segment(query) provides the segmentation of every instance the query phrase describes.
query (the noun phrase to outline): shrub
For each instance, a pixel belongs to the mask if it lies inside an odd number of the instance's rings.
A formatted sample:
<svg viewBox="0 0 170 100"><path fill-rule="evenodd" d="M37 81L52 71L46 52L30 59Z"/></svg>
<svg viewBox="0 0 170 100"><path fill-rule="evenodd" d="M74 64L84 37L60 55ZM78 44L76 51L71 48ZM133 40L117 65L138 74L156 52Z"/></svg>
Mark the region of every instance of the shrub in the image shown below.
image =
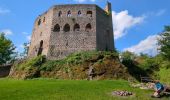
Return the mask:
<svg viewBox="0 0 170 100"><path fill-rule="evenodd" d="M65 64L66 63L62 60L56 60L52 61L48 61L41 66L40 69L40 70L47 71L51 71L55 69L56 70L60 70L61 66Z"/></svg>
<svg viewBox="0 0 170 100"><path fill-rule="evenodd" d="M31 59L27 60L26 60L16 65L13 66L16 66L17 69L24 70L30 70L37 67L38 69L44 62L45 64L45 56L38 56Z"/></svg>

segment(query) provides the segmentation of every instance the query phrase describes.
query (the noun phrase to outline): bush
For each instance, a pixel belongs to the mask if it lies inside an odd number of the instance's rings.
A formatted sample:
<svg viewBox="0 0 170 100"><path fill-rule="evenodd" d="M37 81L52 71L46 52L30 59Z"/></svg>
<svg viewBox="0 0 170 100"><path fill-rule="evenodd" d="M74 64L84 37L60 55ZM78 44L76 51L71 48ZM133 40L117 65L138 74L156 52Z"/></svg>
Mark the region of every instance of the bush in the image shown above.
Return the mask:
<svg viewBox="0 0 170 100"><path fill-rule="evenodd" d="M56 70L60 70L61 66L65 64L66 63L62 60L56 60L58 61L54 60L56 61L48 61L41 66L40 70L47 71L51 71L55 69Z"/></svg>
<svg viewBox="0 0 170 100"><path fill-rule="evenodd" d="M14 65L17 69L24 70L30 70L34 68L39 68L44 62L45 64L45 56L40 56L36 57L32 59L26 60L16 65Z"/></svg>

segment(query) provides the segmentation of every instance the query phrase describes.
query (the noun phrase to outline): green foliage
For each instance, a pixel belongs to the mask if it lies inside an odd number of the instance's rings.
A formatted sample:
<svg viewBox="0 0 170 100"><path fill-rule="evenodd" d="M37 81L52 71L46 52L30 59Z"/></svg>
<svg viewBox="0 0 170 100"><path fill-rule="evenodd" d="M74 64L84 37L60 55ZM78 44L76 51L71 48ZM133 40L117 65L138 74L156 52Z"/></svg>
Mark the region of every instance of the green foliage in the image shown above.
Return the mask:
<svg viewBox="0 0 170 100"><path fill-rule="evenodd" d="M24 50L20 55L23 59L24 58L28 55L29 46L29 43L25 43L23 44Z"/></svg>
<svg viewBox="0 0 170 100"><path fill-rule="evenodd" d="M48 61L41 66L40 70L48 71L57 70L61 69L61 68L65 70L65 69L67 70L68 65L78 65L83 63L89 60L100 59L97 57L100 57L100 55L107 56L105 57L110 56L118 56L118 54L114 52L109 52L101 51L103 52L97 51L82 51L84 52L80 52L74 53L65 58L60 60Z"/></svg>
<svg viewBox="0 0 170 100"><path fill-rule="evenodd" d="M55 61L48 61L41 66L40 70L46 71L50 71L54 70L54 69L58 71L59 69L60 71L60 68L66 63L62 60L59 60Z"/></svg>
<svg viewBox="0 0 170 100"><path fill-rule="evenodd" d="M126 52L121 53L120 57L121 56L120 60L121 58L122 63L128 67L128 66L132 66L133 64L133 62L136 57L137 56L133 53L128 51L124 51Z"/></svg>
<svg viewBox="0 0 170 100"><path fill-rule="evenodd" d="M162 68L170 69L170 62L165 60L166 61L163 61L160 65L161 69Z"/></svg>
<svg viewBox="0 0 170 100"><path fill-rule="evenodd" d="M118 54L114 52L104 51L86 51L84 52L80 52L74 53L63 59L50 61L42 61L42 56L34 57L36 58L26 60L21 62L14 65L14 68L16 68L15 72L13 77L19 78L21 77L25 79L30 78L34 78L34 76L39 77L50 77L62 79L84 79L88 78L88 73L87 75L88 70L91 65L94 65L94 69L98 67L105 70L98 76L98 79L100 75L103 80L103 78L107 78L106 76L102 76L103 74L107 74L109 78L114 77L113 74L115 74L117 75L116 79L118 77L122 78L127 79L128 76L129 75L127 71L124 67L119 61L118 56ZM128 75L126 77L123 77L123 72ZM96 71L96 77L97 75L97 69ZM112 71L116 72L112 74ZM23 75L23 74L25 74L24 78ZM16 71L16 75L15 73Z"/></svg>
<svg viewBox="0 0 170 100"><path fill-rule="evenodd" d="M63 60L69 64L79 64L83 63L83 62L91 59L91 60L95 58L97 59L99 59L95 57L100 57L100 55L107 56L113 56L118 57L118 54L116 52L102 51L82 51L84 52L80 52L74 53L70 55L66 58Z"/></svg>
<svg viewBox="0 0 170 100"><path fill-rule="evenodd" d="M70 55L65 59L63 59L67 62L65 63L74 64L78 64L82 63L82 59L84 59L80 56L82 56L81 53L74 53Z"/></svg>
<svg viewBox="0 0 170 100"><path fill-rule="evenodd" d="M16 53L14 52L15 48L14 45L13 45L11 40L7 39L3 33L0 33L0 65L4 64L9 61L11 61L13 59L12 54Z"/></svg>
<svg viewBox="0 0 170 100"><path fill-rule="evenodd" d="M146 71L150 71L156 69L157 71L157 67L159 70L158 65L158 63L154 61L156 60L153 58L146 58L142 61L144 62L139 63L139 67L145 70Z"/></svg>
<svg viewBox="0 0 170 100"><path fill-rule="evenodd" d="M170 69L165 68L161 68L159 72L158 73L159 77L161 82L163 82L167 84L170 84L170 76L169 72L170 74Z"/></svg>
<svg viewBox="0 0 170 100"><path fill-rule="evenodd" d="M137 57L136 56L134 53L127 51L126 51L121 54L121 58L124 60L133 60Z"/></svg>
<svg viewBox="0 0 170 100"><path fill-rule="evenodd" d="M164 32L160 34L160 39L158 39L158 42L160 43L158 43L160 47L160 52L163 56L164 58L170 61L170 26L165 26L165 28Z"/></svg>
<svg viewBox="0 0 170 100"><path fill-rule="evenodd" d="M158 71L159 71L159 64L160 56L155 57L151 57L146 54L142 54L142 52L140 55L136 55L130 52L126 51L127 52L124 52L121 54L122 62L127 68L128 66L128 69L129 73L133 76L138 80L140 80L140 75L144 76L148 76L153 75L154 77L155 73L153 72Z"/></svg>
<svg viewBox="0 0 170 100"><path fill-rule="evenodd" d="M39 56L35 57L31 59L29 59L18 64L14 65L14 67L15 65L17 69L26 70L30 70L36 68L40 68L41 66L45 61L45 56Z"/></svg>

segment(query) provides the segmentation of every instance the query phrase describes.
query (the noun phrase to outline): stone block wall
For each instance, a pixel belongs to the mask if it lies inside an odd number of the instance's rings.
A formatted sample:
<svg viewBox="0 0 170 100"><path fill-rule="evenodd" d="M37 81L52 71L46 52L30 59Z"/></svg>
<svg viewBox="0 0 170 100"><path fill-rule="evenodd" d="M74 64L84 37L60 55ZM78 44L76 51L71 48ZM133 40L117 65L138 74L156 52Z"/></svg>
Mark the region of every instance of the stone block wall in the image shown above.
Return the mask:
<svg viewBox="0 0 170 100"><path fill-rule="evenodd" d="M58 5L54 6L51 8L46 12L38 17L35 23L32 36L31 43L29 50L29 57L33 57L39 55L39 54L46 55L48 59L52 60L56 59L60 59L63 58L71 53L79 51L98 50L114 50L113 29L112 23L112 19L111 15L107 15L106 11L102 9L96 5L90 4L73 4L71 5ZM108 2L107 9L107 10L111 10L109 3Z"/></svg>
<svg viewBox="0 0 170 100"><path fill-rule="evenodd" d="M50 41L50 45L49 54L50 52L49 58L53 59L58 58L62 58L76 51L80 51L95 50L96 48L96 9L96 5L61 5L59 6L55 6L54 10L53 11L53 17L54 15L52 26L53 27L51 33ZM60 29L60 31L56 32L53 31L55 26L55 25L59 25ZM67 32L65 32L64 28L67 23L70 27L70 30ZM90 30L86 30L87 23L91 25L91 29ZM92 12L92 16L88 16L87 12L90 11ZM75 29L75 25L79 25L79 29L77 30ZM62 12L62 16L58 16L60 11ZM70 10L71 14L70 16L67 16L67 15ZM78 14L80 11L80 15Z"/></svg>

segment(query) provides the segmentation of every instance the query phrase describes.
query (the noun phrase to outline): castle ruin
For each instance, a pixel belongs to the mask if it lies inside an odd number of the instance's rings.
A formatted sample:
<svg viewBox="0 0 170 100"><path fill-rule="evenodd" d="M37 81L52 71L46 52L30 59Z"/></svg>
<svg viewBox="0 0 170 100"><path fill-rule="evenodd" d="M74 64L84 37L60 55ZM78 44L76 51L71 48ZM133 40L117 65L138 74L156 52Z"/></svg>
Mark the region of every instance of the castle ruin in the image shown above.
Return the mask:
<svg viewBox="0 0 170 100"><path fill-rule="evenodd" d="M111 3L108 2L106 7L104 10L97 6L98 5L90 4L80 4L60 5L56 5L51 8L46 12L38 17L35 22L31 39L30 47L29 48L28 57L34 57L38 55L46 55L47 59L51 60L64 58L65 57L70 54L74 52L81 51L97 50L102 51L108 50L110 51L114 50L114 38L113 33L112 16Z"/></svg>

